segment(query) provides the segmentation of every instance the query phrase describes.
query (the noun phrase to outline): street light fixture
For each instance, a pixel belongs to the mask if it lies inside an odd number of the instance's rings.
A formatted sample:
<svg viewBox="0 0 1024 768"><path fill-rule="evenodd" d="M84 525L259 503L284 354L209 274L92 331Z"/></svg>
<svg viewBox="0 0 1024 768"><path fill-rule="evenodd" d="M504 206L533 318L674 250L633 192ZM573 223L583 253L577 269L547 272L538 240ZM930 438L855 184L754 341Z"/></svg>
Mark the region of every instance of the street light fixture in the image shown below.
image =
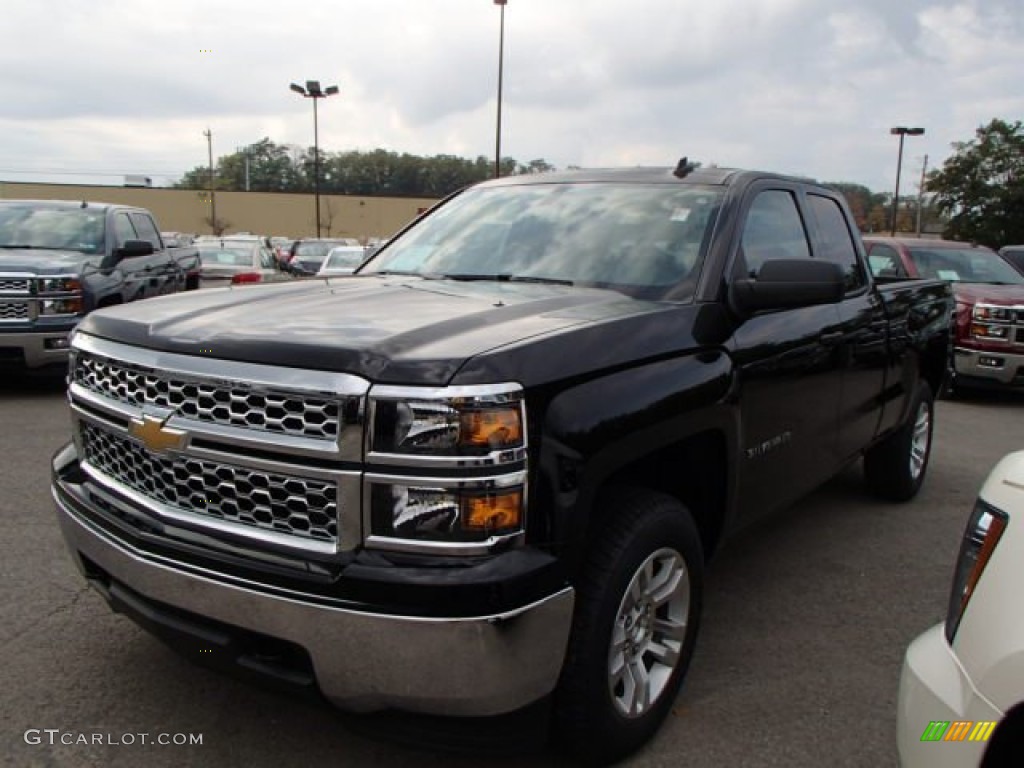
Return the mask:
<svg viewBox="0 0 1024 768"><path fill-rule="evenodd" d="M207 140L208 146L209 194L211 231L214 235L218 234L217 230L216 201L214 187L215 189L215 175L212 152L212 132L208 127L203 134Z"/></svg>
<svg viewBox="0 0 1024 768"><path fill-rule="evenodd" d="M494 4L500 6L500 24L499 47L497 103L496 139L494 178L500 178L501 148L502 93L503 79L503 52L504 30L504 17L507 0L493 0Z"/></svg>
<svg viewBox="0 0 1024 768"><path fill-rule="evenodd" d="M910 128L903 126L898 126L890 129L891 135L899 135L899 141L898 160L897 167L896 182L892 208L891 225L891 236L895 236L896 228L896 220L898 211L899 191L904 139L906 135L915 136L919 136L925 134L925 129L921 127L914 127Z"/></svg>
<svg viewBox="0 0 1024 768"><path fill-rule="evenodd" d="M316 236L320 239L321 231L320 220L319 163L318 127L317 100L338 94L340 89L335 85L322 89L319 81L307 79L305 87L294 83L289 86L290 90L300 94L305 98L312 98L314 121L314 186L315 204Z"/></svg>

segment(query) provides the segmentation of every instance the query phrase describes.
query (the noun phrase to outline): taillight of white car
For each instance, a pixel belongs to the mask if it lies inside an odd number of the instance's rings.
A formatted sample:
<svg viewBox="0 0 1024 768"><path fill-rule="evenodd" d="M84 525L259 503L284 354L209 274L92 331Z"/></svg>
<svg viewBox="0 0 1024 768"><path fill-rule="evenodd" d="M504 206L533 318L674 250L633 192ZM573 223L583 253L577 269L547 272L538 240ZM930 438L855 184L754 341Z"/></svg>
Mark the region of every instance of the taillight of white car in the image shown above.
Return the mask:
<svg viewBox="0 0 1024 768"><path fill-rule="evenodd" d="M968 521L957 560L945 627L945 634L948 642L952 643L961 620L975 589L1007 526L1008 518L1006 513L979 499Z"/></svg>

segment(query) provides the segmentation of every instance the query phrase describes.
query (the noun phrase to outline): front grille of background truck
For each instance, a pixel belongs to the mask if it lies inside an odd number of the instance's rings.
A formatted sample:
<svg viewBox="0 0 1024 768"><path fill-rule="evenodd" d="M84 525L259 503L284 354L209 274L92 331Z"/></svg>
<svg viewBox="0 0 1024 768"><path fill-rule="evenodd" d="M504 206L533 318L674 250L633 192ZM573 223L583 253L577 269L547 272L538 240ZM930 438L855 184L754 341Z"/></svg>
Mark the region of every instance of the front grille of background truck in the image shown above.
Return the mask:
<svg viewBox="0 0 1024 768"><path fill-rule="evenodd" d="M29 319L29 305L27 301L18 301L0 300L0 321L25 320Z"/></svg>

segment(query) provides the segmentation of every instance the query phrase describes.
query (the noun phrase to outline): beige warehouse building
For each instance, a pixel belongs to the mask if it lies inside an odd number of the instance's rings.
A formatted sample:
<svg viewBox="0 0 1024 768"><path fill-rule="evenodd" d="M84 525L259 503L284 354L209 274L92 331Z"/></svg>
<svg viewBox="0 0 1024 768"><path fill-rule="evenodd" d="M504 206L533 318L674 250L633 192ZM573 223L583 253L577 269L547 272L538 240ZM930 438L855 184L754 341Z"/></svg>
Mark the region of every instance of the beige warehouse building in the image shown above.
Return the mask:
<svg viewBox="0 0 1024 768"><path fill-rule="evenodd" d="M141 206L154 212L161 230L210 234L212 205L207 191L138 187L46 184L0 181L0 199L44 199L81 200ZM226 233L245 231L269 236L310 237L316 235L314 195L310 194L217 191L215 195L216 217ZM411 198L320 195L321 236L354 237L364 241L370 238L387 238L436 202L433 198Z"/></svg>

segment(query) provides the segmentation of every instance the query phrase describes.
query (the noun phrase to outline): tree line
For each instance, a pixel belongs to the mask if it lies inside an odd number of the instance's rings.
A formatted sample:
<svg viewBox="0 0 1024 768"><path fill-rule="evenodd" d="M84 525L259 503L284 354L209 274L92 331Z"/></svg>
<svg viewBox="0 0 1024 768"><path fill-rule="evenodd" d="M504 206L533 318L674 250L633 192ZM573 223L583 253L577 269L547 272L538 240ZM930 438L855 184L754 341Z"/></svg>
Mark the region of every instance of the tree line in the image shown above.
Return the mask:
<svg viewBox="0 0 1024 768"><path fill-rule="evenodd" d="M494 161L481 155L472 160L444 154L427 157L379 149L368 152L352 151L333 153L320 149L319 154L320 194L375 196L400 196L440 198L468 185L490 178L494 175ZM218 158L214 170L214 190L311 193L314 189L315 149L275 143L268 138L263 139L235 152ZM555 167L541 158L523 164L512 158L503 158L500 165L501 176L552 171ZM209 166L197 166L185 174L175 187L186 189L210 189Z"/></svg>
<svg viewBox="0 0 1024 768"><path fill-rule="evenodd" d="M894 226L897 233L913 233L919 229L926 233L940 233L947 239L975 242L997 248L1009 244L1024 243L1024 125L995 118L977 129L973 140L952 144L953 154L927 176L923 195L902 195ZM493 177L493 161L480 155L473 160L445 154L426 157L378 149L368 152L320 152L320 191L324 194L375 196L408 196L441 198L465 186ZM309 193L313 191L314 149L277 144L266 138L217 160L212 187L217 190ZM893 229L891 192L874 192L865 186L848 182L828 183L845 195L857 225L864 232L888 232ZM540 158L522 164L512 158L501 159L501 176L556 171L553 165ZM210 168L197 165L174 186L186 189L209 189Z"/></svg>

